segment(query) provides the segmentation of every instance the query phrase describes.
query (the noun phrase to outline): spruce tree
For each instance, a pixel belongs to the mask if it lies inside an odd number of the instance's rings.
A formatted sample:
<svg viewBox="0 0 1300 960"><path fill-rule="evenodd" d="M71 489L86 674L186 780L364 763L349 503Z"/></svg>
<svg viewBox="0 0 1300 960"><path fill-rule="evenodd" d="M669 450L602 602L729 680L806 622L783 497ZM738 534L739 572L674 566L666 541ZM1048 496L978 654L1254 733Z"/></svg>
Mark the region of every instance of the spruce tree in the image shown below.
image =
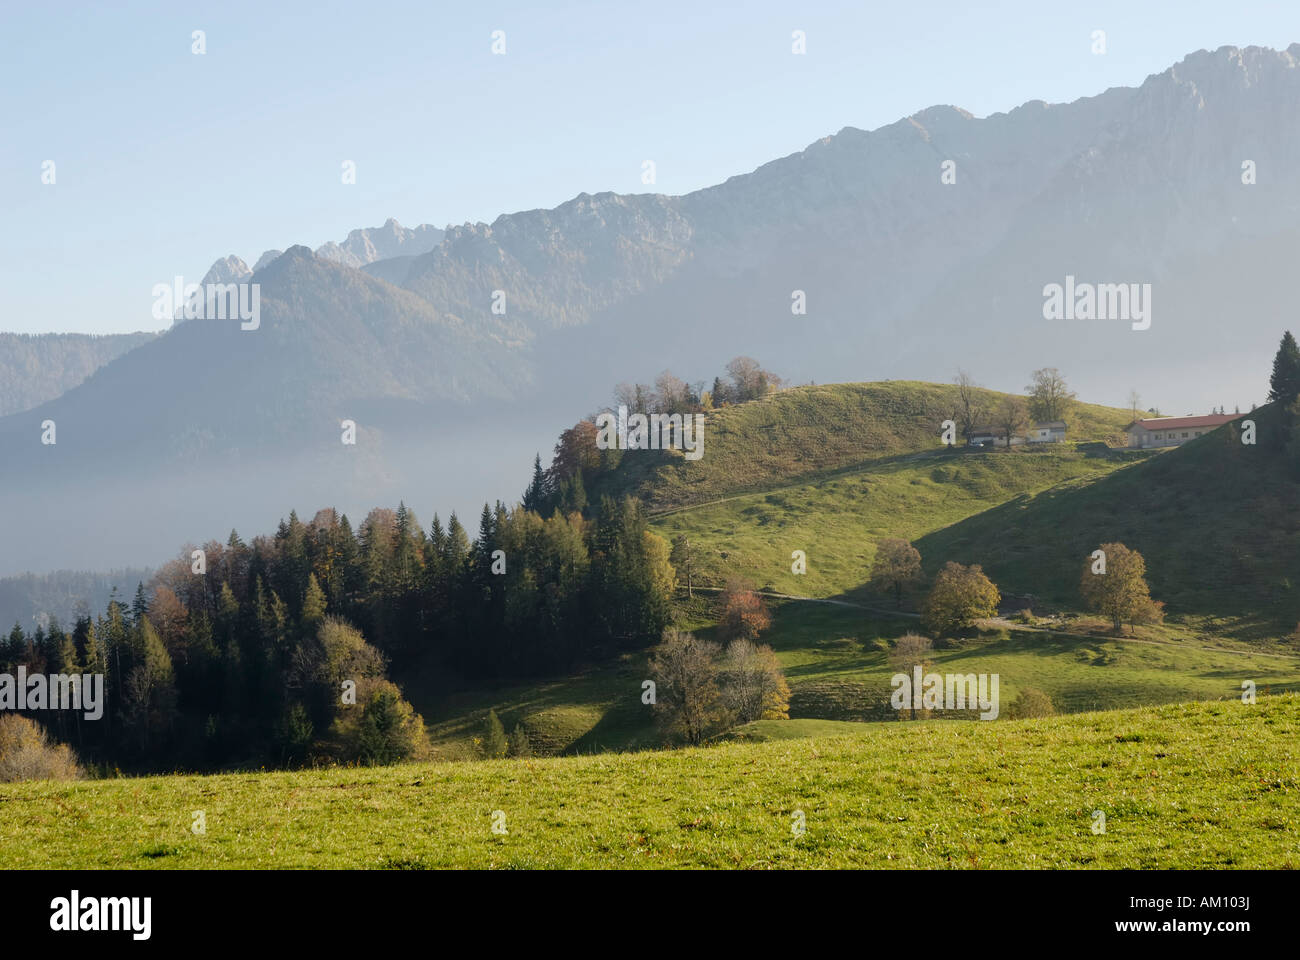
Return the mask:
<svg viewBox="0 0 1300 960"><path fill-rule="evenodd" d="M147 612L147 603L144 588L142 582L138 582L137 589L132 605L132 622L137 626L140 624Z"/></svg>
<svg viewBox="0 0 1300 960"><path fill-rule="evenodd" d="M1290 331L1285 331L1274 360L1268 400L1289 403L1300 394L1300 348Z"/></svg>
<svg viewBox="0 0 1300 960"><path fill-rule="evenodd" d="M541 465L540 453L536 454L532 481L524 494L522 503L525 509L531 512L542 513L547 504L548 494L546 477Z"/></svg>
<svg viewBox="0 0 1300 960"><path fill-rule="evenodd" d="M489 758L500 758L506 756L508 749L508 740L502 724L494 709L490 709L486 719L482 747L485 756Z"/></svg>
<svg viewBox="0 0 1300 960"><path fill-rule="evenodd" d="M301 621L304 631L309 634L314 634L316 628L324 618L327 606L324 593L320 586L314 573L310 573L301 613Z"/></svg>
<svg viewBox="0 0 1300 960"><path fill-rule="evenodd" d="M516 757L532 757L531 744L526 731L521 723L517 723L509 737L509 755Z"/></svg>

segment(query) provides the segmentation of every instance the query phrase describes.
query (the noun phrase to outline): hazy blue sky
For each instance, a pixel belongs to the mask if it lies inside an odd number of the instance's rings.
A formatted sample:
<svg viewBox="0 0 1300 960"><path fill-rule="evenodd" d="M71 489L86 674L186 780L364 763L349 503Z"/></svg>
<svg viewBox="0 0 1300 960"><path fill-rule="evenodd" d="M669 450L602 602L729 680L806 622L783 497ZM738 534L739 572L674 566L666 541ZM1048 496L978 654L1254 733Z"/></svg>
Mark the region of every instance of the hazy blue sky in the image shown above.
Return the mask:
<svg viewBox="0 0 1300 960"><path fill-rule="evenodd" d="M660 192L684 193L745 172L847 126L872 129L936 103L953 103L983 117L1033 99L1064 101L1139 82L1199 48L1253 44L1282 47L1300 39L1300 2L1119 2L891 3L745 2L725 12L708 3L254 3L85 5L0 1L0 211L0 283L7 309L0 330L106 332L152 328L150 287L179 273L196 282L215 258L234 252L251 262L266 248L318 244L394 216L406 225L491 220L503 212L555 205L583 191L642 192L641 161L655 160ZM791 31L807 32L807 56L791 55ZM357 163L357 185L339 183L343 160ZM491 54L491 32L506 31L507 55ZM206 55L191 54L191 32L206 30ZM1107 33L1107 54L1092 55L1090 33ZM44 160L56 161L57 184L40 183Z"/></svg>

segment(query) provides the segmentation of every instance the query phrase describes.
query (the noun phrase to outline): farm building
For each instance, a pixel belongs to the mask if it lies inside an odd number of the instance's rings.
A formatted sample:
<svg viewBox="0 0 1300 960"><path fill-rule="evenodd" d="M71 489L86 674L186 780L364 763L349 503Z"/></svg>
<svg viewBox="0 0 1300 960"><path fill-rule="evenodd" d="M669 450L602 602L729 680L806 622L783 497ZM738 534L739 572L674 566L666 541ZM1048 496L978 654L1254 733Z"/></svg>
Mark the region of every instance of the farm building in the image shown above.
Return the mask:
<svg viewBox="0 0 1300 960"><path fill-rule="evenodd" d="M1142 448L1178 446L1237 418L1240 415L1213 414L1200 416L1153 418L1137 420L1125 428L1128 436L1128 446Z"/></svg>
<svg viewBox="0 0 1300 960"><path fill-rule="evenodd" d="M1012 437L1012 446L1027 443L1063 442L1065 438L1066 426L1063 421L1042 421L1034 424L1028 431L1026 436L1016 435ZM981 426L972 428L969 443L973 446L1007 446L1005 429L997 426Z"/></svg>
<svg viewBox="0 0 1300 960"><path fill-rule="evenodd" d="M1028 434L1028 443L1064 442L1067 429L1065 421L1040 421L1034 424Z"/></svg>

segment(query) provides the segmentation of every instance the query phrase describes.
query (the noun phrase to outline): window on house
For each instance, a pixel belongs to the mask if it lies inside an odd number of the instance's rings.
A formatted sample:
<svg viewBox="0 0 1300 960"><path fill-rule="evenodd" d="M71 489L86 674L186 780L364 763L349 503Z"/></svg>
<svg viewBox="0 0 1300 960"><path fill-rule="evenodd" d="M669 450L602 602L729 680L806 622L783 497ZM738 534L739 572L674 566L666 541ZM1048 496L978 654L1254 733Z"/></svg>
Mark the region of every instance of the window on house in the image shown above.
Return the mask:
<svg viewBox="0 0 1300 960"><path fill-rule="evenodd" d="M1183 432L1182 435L1183 438L1187 438L1189 437L1189 433L1187 432Z"/></svg>

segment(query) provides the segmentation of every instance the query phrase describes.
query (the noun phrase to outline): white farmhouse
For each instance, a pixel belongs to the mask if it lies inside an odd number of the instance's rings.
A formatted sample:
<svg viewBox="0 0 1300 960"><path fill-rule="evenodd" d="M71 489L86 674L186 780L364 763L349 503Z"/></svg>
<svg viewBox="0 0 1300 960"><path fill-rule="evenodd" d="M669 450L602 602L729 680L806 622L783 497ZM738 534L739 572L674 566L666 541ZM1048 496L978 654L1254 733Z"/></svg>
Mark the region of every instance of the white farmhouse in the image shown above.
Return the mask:
<svg viewBox="0 0 1300 960"><path fill-rule="evenodd" d="M1027 437L1028 442L1035 443L1064 442L1067 428L1065 422L1057 420L1058 421L1038 421L1029 431Z"/></svg>

